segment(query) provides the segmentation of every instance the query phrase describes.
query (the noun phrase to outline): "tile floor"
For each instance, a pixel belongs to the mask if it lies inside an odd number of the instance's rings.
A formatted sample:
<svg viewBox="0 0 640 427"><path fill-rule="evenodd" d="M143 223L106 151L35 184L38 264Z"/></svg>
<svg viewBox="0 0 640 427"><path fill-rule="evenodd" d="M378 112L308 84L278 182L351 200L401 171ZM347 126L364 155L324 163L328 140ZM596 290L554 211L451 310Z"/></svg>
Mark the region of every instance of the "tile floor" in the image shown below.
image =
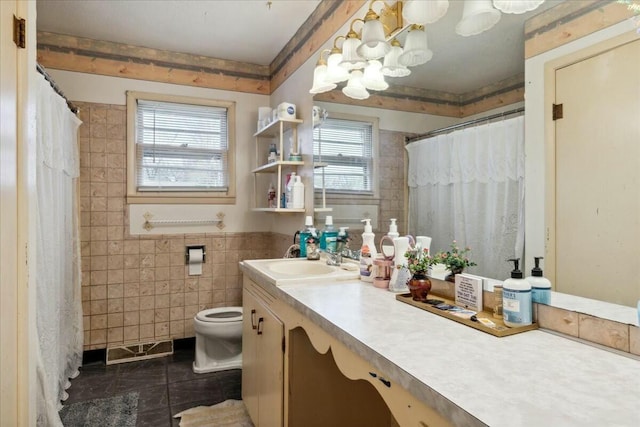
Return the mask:
<svg viewBox="0 0 640 427"><path fill-rule="evenodd" d="M172 427L179 425L179 419L172 418L175 414L189 408L201 405L210 406L228 399L241 399L241 370L233 370L204 374L196 374L191 371L195 353L192 346L184 348L174 349L174 355L153 359L106 366L104 362L85 363L81 370L81 374L74 380L68 390L69 398L63 404L69 404L85 400L109 397L133 391L139 391L137 426Z"/></svg>

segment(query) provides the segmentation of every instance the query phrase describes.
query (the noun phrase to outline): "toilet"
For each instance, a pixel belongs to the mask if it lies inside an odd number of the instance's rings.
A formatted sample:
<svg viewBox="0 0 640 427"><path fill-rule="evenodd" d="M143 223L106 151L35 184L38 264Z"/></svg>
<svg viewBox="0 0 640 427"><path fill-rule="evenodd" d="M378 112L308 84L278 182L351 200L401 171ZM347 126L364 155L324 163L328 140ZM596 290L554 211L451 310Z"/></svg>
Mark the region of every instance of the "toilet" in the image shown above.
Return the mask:
<svg viewBox="0 0 640 427"><path fill-rule="evenodd" d="M203 373L241 368L242 362L242 319L243 311L242 307L222 307L199 311L194 318L194 324L196 343L195 359L192 370L196 373Z"/></svg>

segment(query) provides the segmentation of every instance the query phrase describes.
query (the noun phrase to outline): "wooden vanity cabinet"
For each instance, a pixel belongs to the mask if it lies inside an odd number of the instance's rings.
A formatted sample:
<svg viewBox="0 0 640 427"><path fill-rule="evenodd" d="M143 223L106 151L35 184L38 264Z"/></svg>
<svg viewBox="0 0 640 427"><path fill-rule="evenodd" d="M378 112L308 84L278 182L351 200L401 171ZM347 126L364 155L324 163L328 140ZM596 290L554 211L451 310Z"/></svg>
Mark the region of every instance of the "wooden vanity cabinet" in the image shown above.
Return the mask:
<svg viewBox="0 0 640 427"><path fill-rule="evenodd" d="M273 301L272 297L258 287L254 286L249 288L245 287L243 294L243 335L242 398L256 427L279 427L283 425L283 324L269 308L269 304Z"/></svg>
<svg viewBox="0 0 640 427"><path fill-rule="evenodd" d="M382 427L412 426L451 427L451 423L411 394L366 360L329 334L306 316L272 295L245 275L243 297L243 356L242 395L250 415L256 427L326 427L349 427L353 426Z"/></svg>

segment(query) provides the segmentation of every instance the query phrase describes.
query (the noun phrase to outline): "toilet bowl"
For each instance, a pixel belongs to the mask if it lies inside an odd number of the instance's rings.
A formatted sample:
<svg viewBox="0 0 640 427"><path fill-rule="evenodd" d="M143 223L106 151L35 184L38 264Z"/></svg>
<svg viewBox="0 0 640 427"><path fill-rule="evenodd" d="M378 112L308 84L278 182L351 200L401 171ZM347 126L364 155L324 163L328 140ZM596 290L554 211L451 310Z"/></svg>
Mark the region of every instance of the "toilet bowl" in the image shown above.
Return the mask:
<svg viewBox="0 0 640 427"><path fill-rule="evenodd" d="M199 311L194 318L194 324L196 343L195 360L193 364L193 372L202 373L241 368L242 362L242 307L221 307Z"/></svg>

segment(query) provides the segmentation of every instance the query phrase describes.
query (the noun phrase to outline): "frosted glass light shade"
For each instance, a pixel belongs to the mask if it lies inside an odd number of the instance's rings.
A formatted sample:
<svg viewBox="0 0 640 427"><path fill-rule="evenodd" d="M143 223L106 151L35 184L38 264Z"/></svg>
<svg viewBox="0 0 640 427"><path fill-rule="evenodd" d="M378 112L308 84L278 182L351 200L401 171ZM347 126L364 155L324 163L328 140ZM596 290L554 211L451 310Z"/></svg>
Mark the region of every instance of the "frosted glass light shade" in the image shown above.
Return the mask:
<svg viewBox="0 0 640 427"><path fill-rule="evenodd" d="M309 92L312 94L323 93L334 89L337 85L326 81L327 65L322 64L315 67L314 72L313 85Z"/></svg>
<svg viewBox="0 0 640 427"><path fill-rule="evenodd" d="M382 23L377 19L372 19L366 21L363 27L362 34L362 43L358 46L357 51L358 55L366 60L383 58L390 49L390 46L386 40Z"/></svg>
<svg viewBox="0 0 640 427"><path fill-rule="evenodd" d="M363 77L362 82L366 89L379 91L386 90L390 85L384 80L384 76L381 71L382 65L381 61L375 60L371 60L368 65L365 69Z"/></svg>
<svg viewBox="0 0 640 427"><path fill-rule="evenodd" d="M348 70L359 69L366 67L366 61L357 53L357 49L361 42L359 38L354 37L352 38L347 38L344 42L342 46L342 62L339 64L343 67Z"/></svg>
<svg viewBox="0 0 640 427"><path fill-rule="evenodd" d="M368 92L362 82L363 75L362 71L358 70L353 70L350 74L349 80L347 85L341 91L347 96L354 99L362 100L366 99L370 96Z"/></svg>
<svg viewBox="0 0 640 427"><path fill-rule="evenodd" d="M493 7L491 0L465 0L462 19L458 23L455 28L456 33L462 36L469 36L476 35L488 30L498 23L501 17L501 13Z"/></svg>
<svg viewBox="0 0 640 427"><path fill-rule="evenodd" d="M385 57L383 66L381 69L382 74L386 76L393 77L403 77L408 76L411 72L407 67L399 63L398 58L403 52L402 46L401 48L398 42L397 45L392 42L392 46L390 51Z"/></svg>
<svg viewBox="0 0 640 427"><path fill-rule="evenodd" d="M339 83L348 80L349 76L348 70L340 65L343 59L343 55L338 52L329 55L327 62L327 73L325 79L328 83Z"/></svg>
<svg viewBox="0 0 640 427"><path fill-rule="evenodd" d="M493 0L494 7L504 13L517 14L522 14L534 10L542 4L545 0Z"/></svg>
<svg viewBox="0 0 640 427"><path fill-rule="evenodd" d="M444 16L448 10L449 4L449 0L409 0L404 2L402 14L404 19L410 24L417 24L421 25L434 23Z"/></svg>
<svg viewBox="0 0 640 427"><path fill-rule="evenodd" d="M402 65L409 67L420 65L429 61L433 57L433 52L428 49L427 36L423 27L419 27L414 25L409 32L406 39L404 51L398 58L398 62Z"/></svg>

